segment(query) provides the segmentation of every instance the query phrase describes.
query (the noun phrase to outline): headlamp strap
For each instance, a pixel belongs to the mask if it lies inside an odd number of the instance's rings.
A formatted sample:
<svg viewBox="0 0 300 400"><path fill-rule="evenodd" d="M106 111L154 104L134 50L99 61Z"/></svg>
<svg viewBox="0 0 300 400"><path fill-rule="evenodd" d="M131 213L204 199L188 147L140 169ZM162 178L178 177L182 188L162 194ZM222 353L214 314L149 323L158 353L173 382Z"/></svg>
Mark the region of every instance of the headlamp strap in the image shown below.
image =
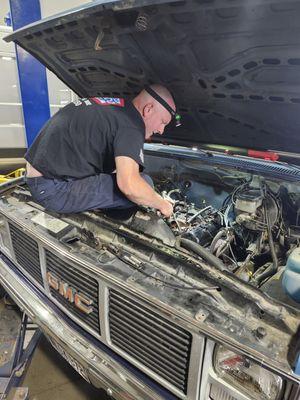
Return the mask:
<svg viewBox="0 0 300 400"><path fill-rule="evenodd" d="M176 126L177 127L181 125L181 117L176 111L172 109L166 101L154 91L151 87L147 86L145 88L146 92L147 92L164 107L171 115L175 120Z"/></svg>

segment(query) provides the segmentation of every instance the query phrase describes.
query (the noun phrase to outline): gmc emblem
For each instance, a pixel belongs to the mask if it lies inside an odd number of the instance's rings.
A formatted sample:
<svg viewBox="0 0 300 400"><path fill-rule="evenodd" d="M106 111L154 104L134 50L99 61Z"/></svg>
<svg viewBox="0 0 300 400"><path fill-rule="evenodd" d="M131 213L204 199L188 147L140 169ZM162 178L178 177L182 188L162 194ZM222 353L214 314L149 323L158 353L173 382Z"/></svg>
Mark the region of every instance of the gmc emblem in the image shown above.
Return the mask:
<svg viewBox="0 0 300 400"><path fill-rule="evenodd" d="M83 295L79 293L67 283L63 281L54 275L50 272L47 272L47 281L50 287L59 292L59 294L65 298L69 302L74 304L78 309L86 314L89 314L93 312L93 306L92 308L93 301L87 298Z"/></svg>

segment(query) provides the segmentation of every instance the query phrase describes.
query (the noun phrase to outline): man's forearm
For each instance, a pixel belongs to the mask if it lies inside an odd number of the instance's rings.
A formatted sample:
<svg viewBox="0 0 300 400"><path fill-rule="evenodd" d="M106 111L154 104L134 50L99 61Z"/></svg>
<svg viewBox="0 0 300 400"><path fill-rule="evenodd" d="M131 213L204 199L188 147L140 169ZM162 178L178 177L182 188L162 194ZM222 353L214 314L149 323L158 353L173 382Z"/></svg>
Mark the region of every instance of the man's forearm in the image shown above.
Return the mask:
<svg viewBox="0 0 300 400"><path fill-rule="evenodd" d="M133 202L137 204L152 207L157 209L161 208L164 201L162 197L157 193L154 190L142 177L138 177L125 189L121 189L126 196Z"/></svg>

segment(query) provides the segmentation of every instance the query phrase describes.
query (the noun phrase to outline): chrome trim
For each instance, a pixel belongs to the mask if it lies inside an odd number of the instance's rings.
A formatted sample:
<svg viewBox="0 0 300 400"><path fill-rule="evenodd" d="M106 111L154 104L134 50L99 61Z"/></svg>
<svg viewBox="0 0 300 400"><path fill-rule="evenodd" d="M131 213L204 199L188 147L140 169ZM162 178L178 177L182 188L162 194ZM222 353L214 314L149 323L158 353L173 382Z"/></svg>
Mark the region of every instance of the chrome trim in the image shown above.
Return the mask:
<svg viewBox="0 0 300 400"><path fill-rule="evenodd" d="M98 280L99 284L99 318L101 325L101 335L103 340L107 345L109 342L109 333L108 312L108 295L109 293L108 288L106 284L100 280Z"/></svg>
<svg viewBox="0 0 300 400"><path fill-rule="evenodd" d="M10 248L11 254L9 255L10 259L12 256L13 258L16 262L16 258L13 246L12 241L9 225L10 220L6 217L3 215L4 220L5 218L5 223L6 229L9 239Z"/></svg>
<svg viewBox="0 0 300 400"><path fill-rule="evenodd" d="M40 242L41 241L37 241L39 249L40 261L41 272L43 280L44 287L44 291L49 297L50 295L50 289L46 276L46 259L45 252L44 248Z"/></svg>
<svg viewBox="0 0 300 400"><path fill-rule="evenodd" d="M15 257L11 239L9 227L7 218L2 215L1 214L1 218L3 221L3 225L6 232L6 234L8 238L9 246L8 248L0 246L1 251L10 258L13 257Z"/></svg>
<svg viewBox="0 0 300 400"><path fill-rule="evenodd" d="M116 400L124 400L128 399L128 394L132 400L163 400L163 398L138 379L125 368L111 357L91 344L84 338L73 330L63 319L59 317L42 302L28 287L6 264L3 260L0 260L0 283L12 298L19 306L42 330L48 337L56 342L81 365L86 369L89 379L95 386L106 390L111 389Z"/></svg>

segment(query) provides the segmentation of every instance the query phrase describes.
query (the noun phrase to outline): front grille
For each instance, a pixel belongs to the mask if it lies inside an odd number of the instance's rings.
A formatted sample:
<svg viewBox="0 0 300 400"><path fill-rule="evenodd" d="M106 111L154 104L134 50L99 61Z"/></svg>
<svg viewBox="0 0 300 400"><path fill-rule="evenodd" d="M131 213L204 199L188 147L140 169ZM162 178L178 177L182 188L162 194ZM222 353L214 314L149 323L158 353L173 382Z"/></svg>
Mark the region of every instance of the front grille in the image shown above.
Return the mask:
<svg viewBox="0 0 300 400"><path fill-rule="evenodd" d="M109 293L109 315L110 337L112 343L139 362L170 383L182 392L186 393L187 387L188 370L192 337L190 333L172 323L149 309L142 303L132 299L116 291L111 289Z"/></svg>
<svg viewBox="0 0 300 400"><path fill-rule="evenodd" d="M50 288L51 295L62 305L82 322L90 327L95 333L100 334L100 332L98 294L98 282L93 278L84 272L75 264L67 263L49 251L45 250L47 272L51 272L60 281L72 288L79 294L80 294L92 301L92 306L93 310L90 314L86 314L75 306L75 304L70 302L56 290L51 287Z"/></svg>
<svg viewBox="0 0 300 400"><path fill-rule="evenodd" d="M27 271L30 276L39 283L43 286L43 281L41 272L39 255L39 251L37 242L26 234L20 229L15 227L13 224L9 223L10 232L13 248L18 264Z"/></svg>

